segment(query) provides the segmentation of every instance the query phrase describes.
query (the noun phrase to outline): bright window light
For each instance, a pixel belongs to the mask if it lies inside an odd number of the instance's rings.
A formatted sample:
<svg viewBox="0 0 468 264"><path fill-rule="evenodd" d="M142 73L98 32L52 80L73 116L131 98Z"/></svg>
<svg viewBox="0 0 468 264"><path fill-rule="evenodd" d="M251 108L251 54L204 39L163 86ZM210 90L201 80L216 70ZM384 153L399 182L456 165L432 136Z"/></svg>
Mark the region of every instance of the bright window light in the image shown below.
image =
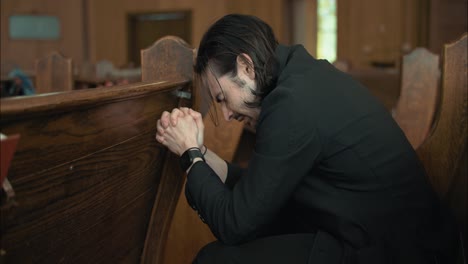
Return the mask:
<svg viewBox="0 0 468 264"><path fill-rule="evenodd" d="M337 31L336 0L317 0L317 18L318 22L317 39L317 58L321 59L325 59L332 63L336 60L337 50Z"/></svg>

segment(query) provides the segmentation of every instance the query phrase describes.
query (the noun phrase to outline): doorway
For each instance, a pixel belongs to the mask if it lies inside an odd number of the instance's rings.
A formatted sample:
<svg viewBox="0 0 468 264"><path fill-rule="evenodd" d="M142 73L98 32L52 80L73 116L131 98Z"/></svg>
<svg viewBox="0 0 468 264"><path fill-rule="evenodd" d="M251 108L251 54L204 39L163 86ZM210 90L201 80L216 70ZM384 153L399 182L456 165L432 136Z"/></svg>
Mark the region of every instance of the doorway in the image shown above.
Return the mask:
<svg viewBox="0 0 468 264"><path fill-rule="evenodd" d="M141 63L140 50L147 48L160 38L169 35L178 36L191 45L191 11L179 11L177 12L142 13L136 14L128 14L128 61L135 67L140 67Z"/></svg>

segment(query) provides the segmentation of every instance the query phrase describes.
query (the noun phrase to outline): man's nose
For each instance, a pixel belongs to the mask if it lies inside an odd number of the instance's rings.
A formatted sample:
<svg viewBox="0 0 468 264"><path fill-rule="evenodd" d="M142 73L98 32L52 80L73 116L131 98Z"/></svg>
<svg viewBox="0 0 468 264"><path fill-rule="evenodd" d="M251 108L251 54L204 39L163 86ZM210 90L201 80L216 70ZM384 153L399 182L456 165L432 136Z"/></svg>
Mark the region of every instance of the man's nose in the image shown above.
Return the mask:
<svg viewBox="0 0 468 264"><path fill-rule="evenodd" d="M229 109L226 105L227 104L223 104L222 107L223 114L226 121L231 121L233 117L233 111Z"/></svg>

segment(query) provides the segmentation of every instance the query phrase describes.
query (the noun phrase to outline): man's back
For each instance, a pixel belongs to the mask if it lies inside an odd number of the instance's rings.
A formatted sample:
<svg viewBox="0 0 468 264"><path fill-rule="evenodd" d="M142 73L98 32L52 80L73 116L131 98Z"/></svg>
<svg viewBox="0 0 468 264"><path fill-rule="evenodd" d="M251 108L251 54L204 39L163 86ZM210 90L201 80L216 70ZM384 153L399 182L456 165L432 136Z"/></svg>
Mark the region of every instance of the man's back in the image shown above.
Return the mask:
<svg viewBox="0 0 468 264"><path fill-rule="evenodd" d="M303 130L296 132L291 142L302 142L316 154L310 157L303 157L304 166L311 168L294 194L293 206L301 209L296 216L301 223L311 223L304 232L316 228L323 229L346 241L354 248L372 248L370 254L374 254L378 251L417 262L425 262L421 258L437 251L443 251L440 247L450 245L446 239L437 241L444 224L450 225L452 220L446 218L448 214L440 205L436 195L429 183L415 152L390 114L365 88L345 74L340 72L327 62L316 60L309 56L302 47L287 48L280 45L278 52L280 59L280 75L277 88L265 99L262 111L263 116L267 116L271 106L277 107L283 105L301 123ZM259 135L265 134L259 126ZM288 103L278 103L287 99ZM446 232L450 238L452 231Z"/></svg>

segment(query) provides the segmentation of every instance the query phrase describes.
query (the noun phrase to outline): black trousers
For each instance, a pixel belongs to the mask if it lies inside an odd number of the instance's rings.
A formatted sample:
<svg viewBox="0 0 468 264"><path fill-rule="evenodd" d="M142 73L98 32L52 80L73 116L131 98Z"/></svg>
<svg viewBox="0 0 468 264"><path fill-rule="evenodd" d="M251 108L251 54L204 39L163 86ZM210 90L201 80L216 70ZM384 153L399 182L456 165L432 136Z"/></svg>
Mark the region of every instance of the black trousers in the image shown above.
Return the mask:
<svg viewBox="0 0 468 264"><path fill-rule="evenodd" d="M301 234L291 234L265 237L239 245L233 246L228 246L216 241L209 244L202 248L193 262L195 264L210 264L214 263L229 264L244 264L257 263L282 264L287 263L296 264L320 264L324 263L329 264L336 264L343 263L343 256L342 247L337 240L326 233L320 231L314 234L313 233Z"/></svg>
<svg viewBox="0 0 468 264"><path fill-rule="evenodd" d="M304 264L355 264L359 263L366 264L453 264L457 263L457 250L454 246L450 254L446 254L432 250L428 251L418 247L414 243L401 241L400 248L395 248L390 252L385 252L382 247L374 246L368 247L357 250L342 242L326 232L320 230L315 233L297 234L290 234L264 237L240 245L232 246L225 245L217 241L211 243L202 248L193 262L195 264L210 264L214 263L221 264L279 263Z"/></svg>
<svg viewBox="0 0 468 264"><path fill-rule="evenodd" d="M315 234L290 234L286 235L274 236L261 238L244 244L233 246L228 246L216 241L205 246L198 254L194 262L196 264L209 264L213 263L230 264L269 263L271 264L278 263L301 263L305 264L309 263L309 256L315 240Z"/></svg>

